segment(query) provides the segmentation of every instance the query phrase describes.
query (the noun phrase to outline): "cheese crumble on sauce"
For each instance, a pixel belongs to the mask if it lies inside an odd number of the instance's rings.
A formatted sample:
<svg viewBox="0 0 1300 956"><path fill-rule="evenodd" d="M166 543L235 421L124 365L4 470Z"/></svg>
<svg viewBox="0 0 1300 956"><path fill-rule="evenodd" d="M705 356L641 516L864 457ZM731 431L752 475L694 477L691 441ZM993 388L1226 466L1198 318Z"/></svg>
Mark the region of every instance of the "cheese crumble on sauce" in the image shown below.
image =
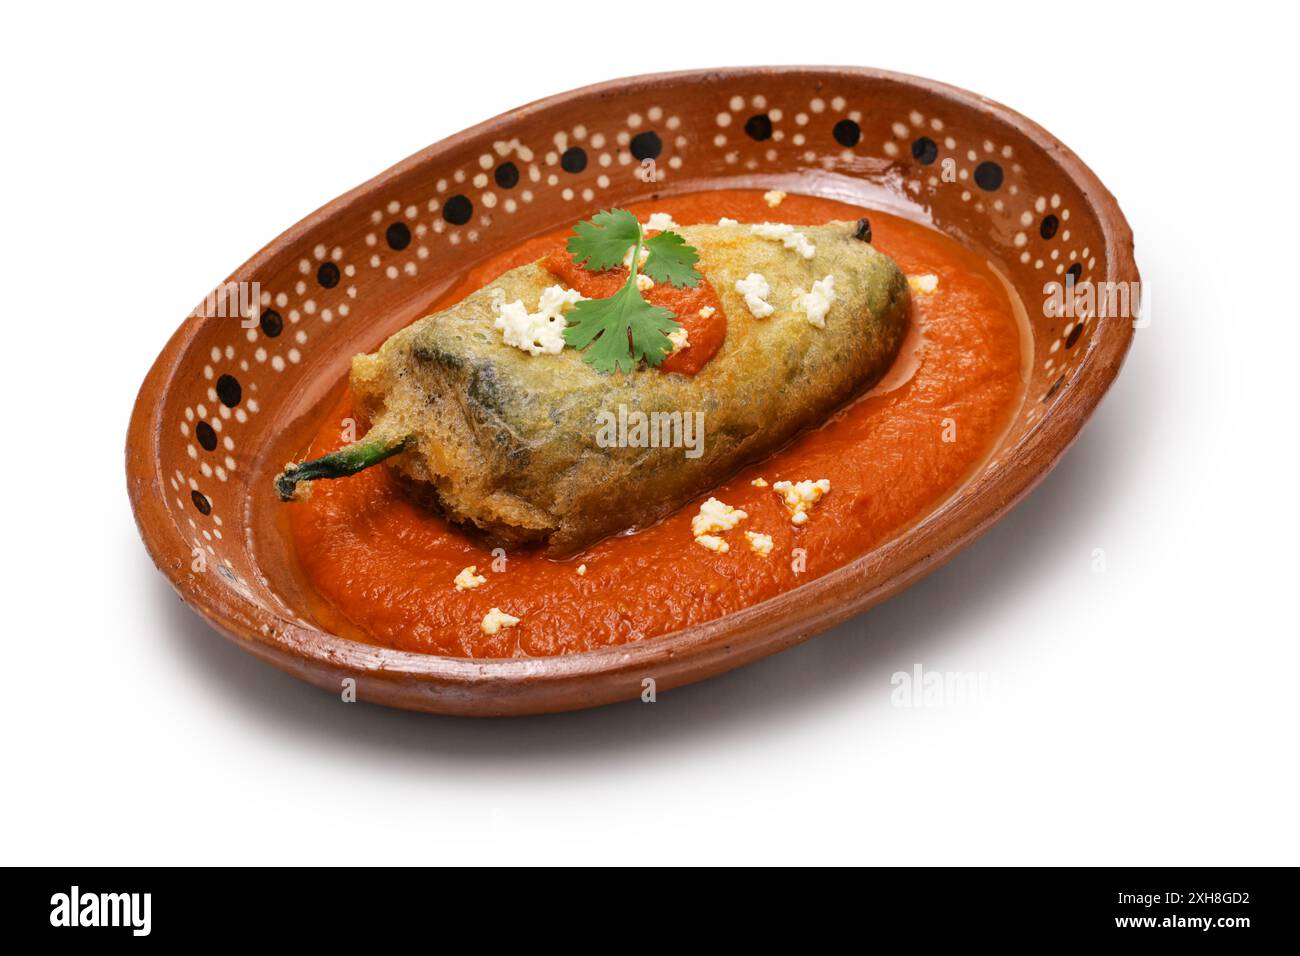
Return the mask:
<svg viewBox="0 0 1300 956"><path fill-rule="evenodd" d="M520 618L508 614L493 606L482 620L481 629L483 633L490 636L496 634L503 628L513 627L520 623Z"/></svg>
<svg viewBox="0 0 1300 956"><path fill-rule="evenodd" d="M478 587L486 582L486 577L477 574L475 564L462 569L456 576L454 580L454 586L457 591L461 591Z"/></svg>
<svg viewBox="0 0 1300 956"><path fill-rule="evenodd" d="M708 550L718 553L726 553L730 550L728 543L720 537L713 535L700 535L695 537L695 542Z"/></svg>
<svg viewBox="0 0 1300 956"><path fill-rule="evenodd" d="M777 208L788 194L781 190L770 190L764 194L763 199L770 208Z"/></svg>
<svg viewBox="0 0 1300 956"><path fill-rule="evenodd" d="M700 506L700 510L692 520L692 531L695 536L711 534L715 532L731 530L742 520L748 517L747 512L728 505L716 498L710 497Z"/></svg>
<svg viewBox="0 0 1300 956"><path fill-rule="evenodd" d="M793 483L789 481L778 481L772 486L774 491L780 495L791 514L791 520L794 525L801 526L807 523L810 511L831 488L829 480L823 478L817 481L804 480Z"/></svg>
<svg viewBox="0 0 1300 956"><path fill-rule="evenodd" d="M749 542L752 551L764 557L770 555L773 549L773 540L771 536L767 534L750 531L746 531L745 534Z"/></svg>
<svg viewBox="0 0 1300 956"><path fill-rule="evenodd" d="M937 290L938 284L938 277L933 274L922 274L924 275L908 276L908 283L912 290L921 294L930 294Z"/></svg>
<svg viewBox="0 0 1300 956"><path fill-rule="evenodd" d="M700 506L700 510L692 519L692 530L695 542L708 550L718 553L727 553L730 545L718 534L732 529L748 516L747 512L730 506L715 498L711 497Z"/></svg>

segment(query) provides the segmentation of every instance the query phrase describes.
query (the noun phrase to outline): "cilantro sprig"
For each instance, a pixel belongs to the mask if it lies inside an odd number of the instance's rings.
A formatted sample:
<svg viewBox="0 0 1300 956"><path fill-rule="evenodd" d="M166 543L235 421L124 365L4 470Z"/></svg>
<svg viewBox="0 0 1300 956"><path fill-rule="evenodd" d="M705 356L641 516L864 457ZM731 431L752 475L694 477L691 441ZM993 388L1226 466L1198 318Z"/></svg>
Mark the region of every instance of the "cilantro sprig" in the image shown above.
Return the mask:
<svg viewBox="0 0 1300 956"><path fill-rule="evenodd" d="M695 287L702 276L693 268L700 256L679 234L666 230L647 238L637 218L623 208L599 212L591 220L578 223L566 246L575 264L590 271L602 271L622 265L631 248L628 281L610 298L580 300L566 316L568 325L563 334L567 344L578 350L586 349L583 359L600 373L632 372L642 360L656 367L673 351L668 335L680 328L673 311L646 302L636 282L640 270L656 282L668 282L677 287ZM640 261L643 247L647 252L644 264Z"/></svg>

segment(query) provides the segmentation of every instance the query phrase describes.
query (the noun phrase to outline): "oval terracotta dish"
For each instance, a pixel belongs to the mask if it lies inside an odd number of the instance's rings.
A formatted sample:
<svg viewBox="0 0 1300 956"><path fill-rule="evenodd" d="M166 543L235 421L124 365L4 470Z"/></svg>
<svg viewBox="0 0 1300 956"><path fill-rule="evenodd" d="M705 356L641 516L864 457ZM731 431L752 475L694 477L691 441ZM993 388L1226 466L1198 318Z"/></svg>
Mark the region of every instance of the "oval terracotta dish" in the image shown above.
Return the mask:
<svg viewBox="0 0 1300 956"><path fill-rule="evenodd" d="M986 466L941 506L872 553L761 604L676 633L596 651L554 657L469 660L404 652L341 638L318 626L313 597L295 573L270 478L303 449L315 416L346 378L348 361L416 318L472 265L526 237L573 222L600 208L704 189L759 187L840 199L926 223L987 256L1027 304L1043 302L1045 282L1136 283L1131 232L1113 197L1074 153L1034 123L1001 105L941 83L865 68L793 67L705 70L623 79L556 96L510 112L430 147L325 206L280 236L229 277L253 292L240 316L187 318L161 353L140 390L127 439L127 483L142 537L154 560L186 602L251 654L333 692L352 677L360 700L447 714L509 715L587 707L639 696L646 677L661 691L714 675L791 646L878 603L929 572L992 524L1035 485L1067 449L1115 376L1132 338L1131 318L1045 318L1031 307L1033 372L1014 422ZM592 156L581 168L547 162L559 135L583 138ZM657 182L634 174L653 159Z"/></svg>

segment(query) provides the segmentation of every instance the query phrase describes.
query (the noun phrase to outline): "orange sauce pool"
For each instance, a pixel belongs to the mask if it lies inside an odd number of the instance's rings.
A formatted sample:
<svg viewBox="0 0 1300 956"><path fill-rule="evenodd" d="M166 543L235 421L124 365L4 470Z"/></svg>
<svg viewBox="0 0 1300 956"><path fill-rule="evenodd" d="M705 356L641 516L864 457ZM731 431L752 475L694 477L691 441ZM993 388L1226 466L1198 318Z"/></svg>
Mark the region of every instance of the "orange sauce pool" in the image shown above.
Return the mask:
<svg viewBox="0 0 1300 956"><path fill-rule="evenodd" d="M290 509L289 527L296 556L310 584L326 603L323 622L353 637L404 650L468 657L542 656L577 652L649 638L722 616L808 582L877 547L950 496L986 458L1007 427L1022 394L1022 331L1010 292L982 257L931 229L882 213L824 199L791 195L776 209L769 209L758 190L697 193L628 206L642 221L653 211L669 212L678 224L715 222L724 215L745 222L778 221L804 225L869 217L875 248L891 256L908 276L935 274L939 285L932 294L913 293L913 329L889 388L877 387L758 465L751 466L660 523L633 535L611 537L566 561L553 561L536 552L498 553L407 499L383 466L341 480L316 482L309 498ZM444 309L509 269L552 253L569 232L567 228L528 241L478 266L433 306ZM693 543L690 520L709 493L750 515L726 536L731 551L719 555ZM812 509L809 522L797 529L772 485L778 480L829 479L832 490ZM330 412L307 453L312 458L343 445L339 423L352 415L347 393ZM519 624L486 636L479 625L492 606L521 619ZM473 590L455 591L452 579L470 564L488 581ZM774 547L766 558L749 549L744 530L771 534ZM750 484L761 476L768 487ZM727 322L752 320L728 315Z"/></svg>

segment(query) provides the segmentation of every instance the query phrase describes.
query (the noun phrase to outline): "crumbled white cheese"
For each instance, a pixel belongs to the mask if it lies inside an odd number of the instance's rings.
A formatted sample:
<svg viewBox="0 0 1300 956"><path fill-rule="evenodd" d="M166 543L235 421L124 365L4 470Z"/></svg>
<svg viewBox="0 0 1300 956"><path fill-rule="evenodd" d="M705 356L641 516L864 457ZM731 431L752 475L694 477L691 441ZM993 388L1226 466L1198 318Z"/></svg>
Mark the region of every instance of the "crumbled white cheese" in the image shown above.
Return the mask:
<svg viewBox="0 0 1300 956"><path fill-rule="evenodd" d="M715 313L715 308L711 306L706 306L699 309L698 312L699 317L706 319L711 318Z"/></svg>
<svg viewBox="0 0 1300 956"><path fill-rule="evenodd" d="M760 488L768 487L768 482L760 476L751 481L752 486Z"/></svg>
<svg viewBox="0 0 1300 956"><path fill-rule="evenodd" d="M584 576L587 571L587 567L584 562L576 569L576 573L580 576Z"/></svg>
<svg viewBox="0 0 1300 956"><path fill-rule="evenodd" d="M751 273L743 280L737 280L735 284L735 290L743 296L746 305L755 318L764 318L771 315L776 309L765 300L771 293L770 287L764 276L758 273Z"/></svg>
<svg viewBox="0 0 1300 956"><path fill-rule="evenodd" d="M673 345L671 354L675 354L690 347L688 334L688 330L684 328L680 328L672 332L668 333L667 337Z"/></svg>
<svg viewBox="0 0 1300 956"><path fill-rule="evenodd" d="M721 217L718 221L717 225L722 226L734 226L739 224L737 220L726 217Z"/></svg>
<svg viewBox="0 0 1300 956"><path fill-rule="evenodd" d="M925 274L917 276L908 276L908 282L911 288L918 293L927 294L933 293L937 289L938 283L938 277L933 274Z"/></svg>
<svg viewBox="0 0 1300 956"><path fill-rule="evenodd" d="M829 274L824 278L814 283L810 292L806 293L800 288L795 290L795 307L805 312L809 323L818 328L825 328L825 318L835 298L833 274Z"/></svg>
<svg viewBox="0 0 1300 956"><path fill-rule="evenodd" d="M780 205L787 195L784 191L778 190L770 190L764 194L763 198L769 207L774 208Z"/></svg>
<svg viewBox="0 0 1300 956"><path fill-rule="evenodd" d="M663 231L680 228L677 223L673 220L670 213L656 212L651 215L645 224L647 229Z"/></svg>
<svg viewBox="0 0 1300 956"><path fill-rule="evenodd" d="M562 332L567 327L562 315L565 309L585 298L575 290L555 285L547 288L541 294L536 312L529 313L521 300L506 304L503 295L493 295L492 305L497 314L493 327L502 331L505 342L534 356L541 354L558 354L565 346Z"/></svg>
<svg viewBox="0 0 1300 956"><path fill-rule="evenodd" d="M750 531L746 531L745 534L750 544L751 550L762 556L766 556L770 554L773 549L773 540L771 536L767 534Z"/></svg>
<svg viewBox="0 0 1300 956"><path fill-rule="evenodd" d="M716 532L731 530L742 520L748 517L747 512L732 507L711 496L701 506L699 512L692 520L692 531L695 536L707 535Z"/></svg>
<svg viewBox="0 0 1300 956"><path fill-rule="evenodd" d="M645 292L654 287L655 283L649 276L639 272L636 277L636 284L639 291Z"/></svg>
<svg viewBox="0 0 1300 956"><path fill-rule="evenodd" d="M498 607L492 607L481 622L481 629L484 634L495 635L504 627L513 627L519 623L521 619L502 612Z"/></svg>
<svg viewBox="0 0 1300 956"><path fill-rule="evenodd" d="M826 494L830 492L830 482L826 478L815 481L804 480L793 483L788 481L779 481L772 486L774 491L781 495L791 514L792 523L799 527L808 521L808 511Z"/></svg>
<svg viewBox="0 0 1300 956"><path fill-rule="evenodd" d="M725 553L729 551L729 546L727 542L721 538L713 535L705 535L695 536L695 542L709 550L719 553Z"/></svg>
<svg viewBox="0 0 1300 956"><path fill-rule="evenodd" d="M486 577L476 574L476 565L471 565L461 570L456 576L454 580L455 590L460 591L476 588L486 582Z"/></svg>
<svg viewBox="0 0 1300 956"><path fill-rule="evenodd" d="M815 256L816 250L815 245L810 242L804 234L796 231L792 225L780 223L764 223L751 226L751 233L765 239L782 242L784 247L794 251L805 259L811 259Z"/></svg>

